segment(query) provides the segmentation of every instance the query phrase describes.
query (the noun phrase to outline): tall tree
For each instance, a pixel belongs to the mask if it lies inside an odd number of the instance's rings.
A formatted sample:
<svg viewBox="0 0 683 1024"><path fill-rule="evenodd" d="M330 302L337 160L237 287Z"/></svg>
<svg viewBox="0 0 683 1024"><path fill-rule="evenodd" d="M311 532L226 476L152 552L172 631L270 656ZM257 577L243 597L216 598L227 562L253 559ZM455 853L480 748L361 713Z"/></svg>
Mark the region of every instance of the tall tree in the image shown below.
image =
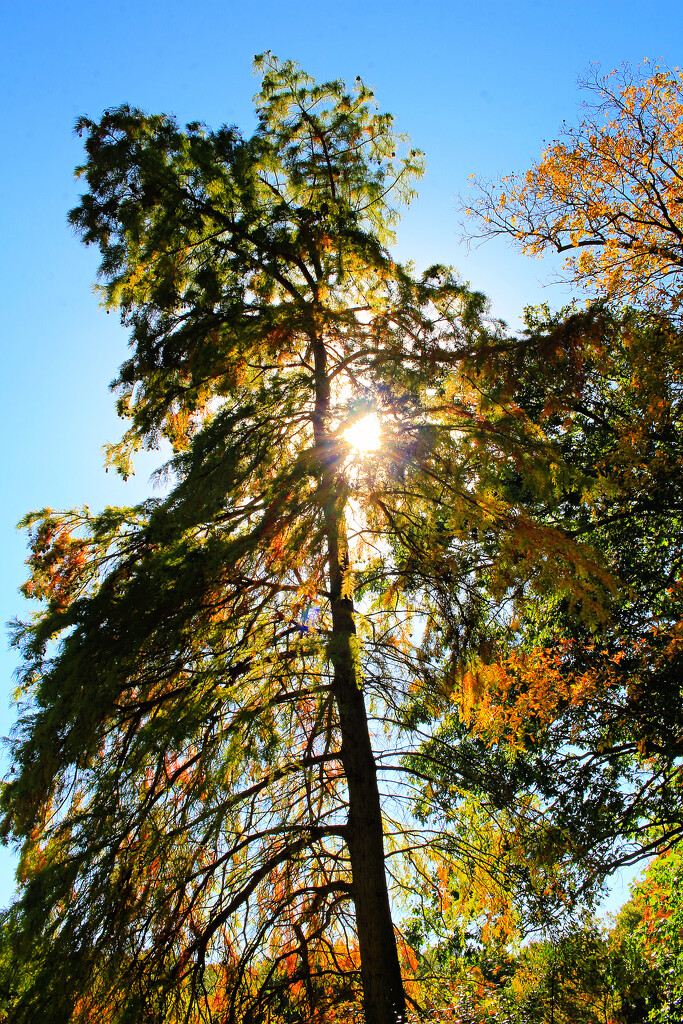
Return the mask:
<svg viewBox="0 0 683 1024"><path fill-rule="evenodd" d="M507 606L517 572L529 587L577 595L576 565L588 576L589 555L552 523L531 515L498 486L502 464L541 472L551 454L545 436L515 405L486 394L463 360L498 331L485 320L485 301L435 266L418 282L388 254L397 203L408 200L421 164L360 80L350 92L340 81L317 85L295 65L264 55L257 130L251 138L121 108L78 124L86 139L88 190L70 217L86 242L100 247L104 298L130 328L132 351L117 380L120 411L132 424L109 457L125 476L136 448L167 436L174 446L169 494L134 508L30 515L32 550L26 594L44 601L43 611L20 630L23 714L15 736L15 769L2 794L6 831L22 843L23 890L9 929L31 980L16 997L10 1020L81 1021L106 1006L113 1020L254 1020L289 990L311 1021L361 994L367 1024L393 1024L406 1006L387 883L387 858L434 840L402 813L408 791L401 756L451 697L457 668L480 641L481 607ZM379 452L364 454L347 432L369 422L382 437Z"/></svg>
<svg viewBox="0 0 683 1024"><path fill-rule="evenodd" d="M403 390L409 399L429 339L407 334L401 319L424 332L411 307L424 301L395 271L384 248L394 214L389 202L410 196L408 181L421 169L416 152L394 161L399 139L360 81L350 95L339 81L318 87L295 66L264 56L258 131L249 141L227 127L212 134L196 123L181 132L172 119L122 108L77 126L86 135L88 191L71 217L87 243L100 245L106 300L131 328L133 355L121 370L119 408L133 419L131 429L110 456L125 475L134 447L168 436L179 453L172 470L181 480L168 499L138 509L34 519L34 572L28 593L48 597L48 613L29 642L30 677L40 681L18 756L22 772L4 793L10 820L35 852L45 842L51 871L30 868L25 908L46 900L50 948L39 982L63 1019L77 1013L84 991L109 992L117 1012L162 1014L168 999L194 1004L213 985L227 990L217 1016L233 1019L263 991L304 978L309 986L341 958L351 959L347 904L353 902L366 1018L378 1024L394 1021L405 1005L385 877L381 811L358 658L346 524L348 446L341 436L371 366L383 377L381 350L396 345L407 358ZM52 973L55 955L76 966L69 978ZM305 625L303 614L324 602L315 631ZM35 1015L36 986L19 1014ZM56 659L45 641L65 636ZM262 948L261 979L253 963Z"/></svg>
<svg viewBox="0 0 683 1024"><path fill-rule="evenodd" d="M386 823L402 802L400 790L382 807L379 789L402 768L381 728L412 728L401 707L421 688L449 693L416 640L447 591L457 591L463 615L440 644L462 655L470 641L468 611L476 606L476 534L522 530L545 552L528 572L561 585L568 563L558 530L530 519L486 487L487 467L511 457L541 462L544 439L504 405L485 409L475 380L455 371L487 332L484 301L438 267L416 282L388 253L397 203L407 201L421 164L361 82L316 84L295 65L266 55L256 61L263 75L256 134L245 140L235 128L178 127L175 120L123 107L78 124L86 139L85 193L70 218L86 243L100 247L103 297L131 330L131 355L118 376L119 410L132 424L109 458L126 475L136 448L168 438L176 449L167 471L175 483L167 496L130 508L29 515L32 549L26 595L43 600L43 610L17 632L24 654L13 774L3 789L4 830L22 844L22 891L10 928L31 980L16 997L10 1020L83 1021L105 1005L113 1020L253 1020L285 990L296 990L309 1020L325 1012L326 1001L354 1001L360 984L367 1024L393 1024L406 1008L384 862L400 843ZM350 425L369 418L381 430L381 456L365 456L345 438Z"/></svg>
<svg viewBox="0 0 683 1024"><path fill-rule="evenodd" d="M608 295L617 306L623 302L678 316L683 287L683 72L656 66L648 77L648 65L634 73L627 68L603 76L597 70L582 84L593 95L578 126L563 125L560 138L545 148L540 160L522 175L510 174L498 182L474 181L474 197L462 203L480 224L482 236L503 235L515 240L526 253L537 256L551 250L567 254L565 266L568 278L586 287L594 295Z"/></svg>

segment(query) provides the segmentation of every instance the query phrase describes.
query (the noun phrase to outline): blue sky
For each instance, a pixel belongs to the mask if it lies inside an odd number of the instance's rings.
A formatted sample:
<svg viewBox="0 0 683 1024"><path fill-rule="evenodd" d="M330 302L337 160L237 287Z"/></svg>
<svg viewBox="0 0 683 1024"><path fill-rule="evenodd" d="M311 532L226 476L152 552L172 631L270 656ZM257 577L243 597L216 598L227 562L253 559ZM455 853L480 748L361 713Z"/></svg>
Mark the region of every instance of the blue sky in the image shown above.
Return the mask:
<svg viewBox="0 0 683 1024"><path fill-rule="evenodd" d="M125 355L126 337L115 317L103 314L92 290L97 254L83 249L66 226L66 214L79 195L72 171L83 155L72 128L79 113L97 117L105 107L127 102L153 112L173 112L181 121L202 120L213 127L233 122L247 132L254 126L252 56L266 49L297 61L317 79L361 76L374 87L379 106L394 113L397 124L427 156L427 172L416 200L399 228L398 256L424 266L438 261L455 265L472 286L488 292L495 312L514 323L526 304L546 300L559 306L569 297L561 287L543 288L556 266L552 260L530 261L499 242L469 252L458 241L457 193L466 190L469 174L488 176L525 168L565 119L575 119L580 96L576 81L595 61L608 71L622 63L662 59L673 67L681 62L681 3L638 0L516 0L358 2L264 0L251 6L237 0L82 2L7 2L0 15L3 158L0 167L2 318L1 406L4 420L0 510L0 623L28 612L17 591L24 576L25 541L14 526L29 509L131 503L149 491L148 477L158 460L151 456L127 485L102 469L102 445L121 433L107 386ZM7 734L14 716L9 706L15 657L4 639L0 645L0 734ZM11 857L0 852L0 906L12 891Z"/></svg>

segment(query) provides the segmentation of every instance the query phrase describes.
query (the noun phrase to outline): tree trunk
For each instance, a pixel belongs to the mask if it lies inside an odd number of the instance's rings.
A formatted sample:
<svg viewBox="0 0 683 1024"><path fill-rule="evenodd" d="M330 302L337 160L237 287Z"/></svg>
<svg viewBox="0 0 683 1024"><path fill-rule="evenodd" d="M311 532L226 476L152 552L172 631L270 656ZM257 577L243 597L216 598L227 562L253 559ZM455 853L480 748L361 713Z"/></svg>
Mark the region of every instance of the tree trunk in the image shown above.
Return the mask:
<svg viewBox="0 0 683 1024"><path fill-rule="evenodd" d="M375 759L373 755L363 694L361 689L352 598L344 595L344 574L349 566L343 501L339 497L338 461L334 458L336 446L328 437L325 422L329 407L330 392L324 344L320 341L314 346L316 370L316 406L314 420L316 446L322 465L322 493L328 549L332 631L328 650L333 669L333 692L339 717L341 736L341 759L347 783L349 807L347 840L352 874L352 887L360 956L365 1024L395 1024L405 1016L406 1004L390 907L384 862L383 828Z"/></svg>
<svg viewBox="0 0 683 1024"><path fill-rule="evenodd" d="M358 684L358 668L352 600L332 597L333 628L330 649L334 672L333 690L338 710L341 730L341 758L348 786L349 811L348 824L348 845L352 871L353 891L360 956L364 1008L366 1024L394 1024L405 1015L405 999L390 908L384 862L383 829L376 766L371 746L364 698Z"/></svg>

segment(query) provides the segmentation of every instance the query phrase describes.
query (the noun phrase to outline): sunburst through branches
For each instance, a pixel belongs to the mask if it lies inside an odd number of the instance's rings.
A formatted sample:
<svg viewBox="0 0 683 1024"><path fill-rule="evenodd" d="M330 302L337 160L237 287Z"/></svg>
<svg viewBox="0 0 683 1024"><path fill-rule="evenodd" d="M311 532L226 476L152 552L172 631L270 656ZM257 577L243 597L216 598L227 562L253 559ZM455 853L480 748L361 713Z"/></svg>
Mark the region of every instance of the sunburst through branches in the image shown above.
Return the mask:
<svg viewBox="0 0 683 1024"><path fill-rule="evenodd" d="M377 413L370 413L355 421L349 428L344 431L343 436L355 453L363 455L376 451L380 448L382 441L382 434L380 422Z"/></svg>

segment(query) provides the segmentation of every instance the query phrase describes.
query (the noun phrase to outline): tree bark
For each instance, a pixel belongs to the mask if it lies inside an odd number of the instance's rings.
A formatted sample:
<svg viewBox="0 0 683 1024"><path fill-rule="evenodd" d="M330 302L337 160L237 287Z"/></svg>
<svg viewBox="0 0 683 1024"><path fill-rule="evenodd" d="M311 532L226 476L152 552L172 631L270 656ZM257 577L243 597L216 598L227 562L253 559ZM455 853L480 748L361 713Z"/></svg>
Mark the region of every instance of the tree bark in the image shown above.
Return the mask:
<svg viewBox="0 0 683 1024"><path fill-rule="evenodd" d="M338 710L341 733L341 758L348 786L349 811L348 822L348 844L352 873L352 886L359 946L364 1007L366 1024L394 1024L405 1015L405 999L390 908L384 861L383 831L376 765L371 747L366 710L359 683L352 600L333 598L331 656L334 671L333 690Z"/></svg>
<svg viewBox="0 0 683 1024"><path fill-rule="evenodd" d="M340 494L339 467L335 454L336 444L328 436L325 422L329 408L330 392L324 344L318 340L315 346L316 387L316 407L314 417L315 440L322 467L322 493L328 551L332 631L328 650L333 670L333 692L339 717L341 736L341 759L348 787L348 846L352 876L352 887L359 947L365 1024L396 1024L405 1017L406 1003L390 906L384 860L383 827L376 766L371 744L366 710L360 679L353 601L350 596L344 596L344 575L349 566L343 498Z"/></svg>

